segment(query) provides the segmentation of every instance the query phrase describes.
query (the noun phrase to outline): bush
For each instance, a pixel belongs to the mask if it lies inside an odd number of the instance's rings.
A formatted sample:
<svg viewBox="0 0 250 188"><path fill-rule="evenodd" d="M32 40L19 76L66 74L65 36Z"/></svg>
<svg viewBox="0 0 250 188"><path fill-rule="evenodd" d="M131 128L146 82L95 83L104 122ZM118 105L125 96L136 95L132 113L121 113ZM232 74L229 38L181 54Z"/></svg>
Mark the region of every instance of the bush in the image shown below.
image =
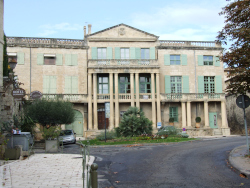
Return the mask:
<svg viewBox="0 0 250 188"><path fill-rule="evenodd" d="M116 132L112 130L113 131L106 131L106 140L111 140L116 138L117 136L116 137ZM96 136L96 139L101 141L105 140L105 132L101 132L100 134Z"/></svg>
<svg viewBox="0 0 250 188"><path fill-rule="evenodd" d="M165 134L168 135L176 135L177 133L177 129L173 126L162 126L158 131L158 133L156 134L161 135Z"/></svg>
<svg viewBox="0 0 250 188"><path fill-rule="evenodd" d="M52 126L48 128L44 127L42 135L45 140L50 140L57 139L61 132L61 128L58 126Z"/></svg>
<svg viewBox="0 0 250 188"><path fill-rule="evenodd" d="M124 114L118 128L115 129L117 134L117 136L131 137L136 136L143 134L152 134L152 121L145 117L143 112L141 111L136 107L130 107Z"/></svg>
<svg viewBox="0 0 250 188"><path fill-rule="evenodd" d="M177 135L180 137L184 138L188 138L190 136L188 134L184 133L178 133Z"/></svg>

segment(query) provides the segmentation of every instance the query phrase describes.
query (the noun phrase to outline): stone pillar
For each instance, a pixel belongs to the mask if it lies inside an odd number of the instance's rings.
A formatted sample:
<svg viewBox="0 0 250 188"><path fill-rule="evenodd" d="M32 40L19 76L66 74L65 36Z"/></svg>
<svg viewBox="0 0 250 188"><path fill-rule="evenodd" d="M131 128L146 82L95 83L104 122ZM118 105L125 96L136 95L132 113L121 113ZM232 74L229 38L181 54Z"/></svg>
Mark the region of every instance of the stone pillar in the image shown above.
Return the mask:
<svg viewBox="0 0 250 188"><path fill-rule="evenodd" d="M136 88L136 106L139 110L140 109L140 105L139 92L139 73L135 73Z"/></svg>
<svg viewBox="0 0 250 188"><path fill-rule="evenodd" d="M209 126L209 117L208 106L208 102L206 101L204 101L204 111L205 123L205 127L208 128Z"/></svg>
<svg viewBox="0 0 250 188"><path fill-rule="evenodd" d="M115 73L115 127L118 127L119 125L119 116L120 118L119 109L119 95L118 80L118 73Z"/></svg>
<svg viewBox="0 0 250 188"><path fill-rule="evenodd" d="M88 75L88 129L91 130L93 129L93 125L92 120L93 116L92 118L92 75L90 72Z"/></svg>
<svg viewBox="0 0 250 188"><path fill-rule="evenodd" d="M185 128L186 126L186 103L184 102L181 103L182 107L182 128Z"/></svg>
<svg viewBox="0 0 250 188"><path fill-rule="evenodd" d="M188 101L187 104L187 125L188 127L192 127L191 122L191 102Z"/></svg>
<svg viewBox="0 0 250 188"><path fill-rule="evenodd" d="M152 124L153 122L152 127L155 127L156 129L156 107L155 103L156 105L155 96L155 80L154 73L151 73L151 87L152 103Z"/></svg>
<svg viewBox="0 0 250 188"><path fill-rule="evenodd" d="M130 73L130 84L131 88L130 86L131 100L131 106L134 107L135 98L134 95L134 74L132 73Z"/></svg>
<svg viewBox="0 0 250 188"><path fill-rule="evenodd" d="M157 122L161 122L162 121L161 118L161 111L160 96L160 86L159 73L156 73L156 87L157 101Z"/></svg>
<svg viewBox="0 0 250 188"><path fill-rule="evenodd" d="M110 113L109 124L109 128L110 130L114 128L114 112L113 97L113 73L109 73L109 77L110 89Z"/></svg>
<svg viewBox="0 0 250 188"><path fill-rule="evenodd" d="M97 75L95 72L93 75L93 101L94 107L93 111L94 115L94 130L98 130L98 119L97 104Z"/></svg>
<svg viewBox="0 0 250 188"><path fill-rule="evenodd" d="M220 128L228 128L227 118L226 113L226 106L225 101L221 101L221 111L222 123L222 127Z"/></svg>

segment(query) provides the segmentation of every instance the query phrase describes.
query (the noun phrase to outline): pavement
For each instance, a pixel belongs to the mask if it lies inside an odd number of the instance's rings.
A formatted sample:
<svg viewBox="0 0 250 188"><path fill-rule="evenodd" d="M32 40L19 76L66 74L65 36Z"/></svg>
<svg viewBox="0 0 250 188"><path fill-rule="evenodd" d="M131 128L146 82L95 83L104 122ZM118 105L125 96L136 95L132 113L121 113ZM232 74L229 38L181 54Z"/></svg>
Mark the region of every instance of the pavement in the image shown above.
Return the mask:
<svg viewBox="0 0 250 188"><path fill-rule="evenodd" d="M38 152L34 154L24 160L18 160L0 161L0 187L13 188L60 188L78 188L83 187L83 183L82 174L83 171L82 166L82 155L78 154L64 154L60 153L56 154L47 154ZM250 158L244 157L247 153L247 145L234 148L230 153L229 158L229 162L234 168L240 172L242 176L249 178L250 176ZM90 165L95 161L95 157L90 155L89 164Z"/></svg>

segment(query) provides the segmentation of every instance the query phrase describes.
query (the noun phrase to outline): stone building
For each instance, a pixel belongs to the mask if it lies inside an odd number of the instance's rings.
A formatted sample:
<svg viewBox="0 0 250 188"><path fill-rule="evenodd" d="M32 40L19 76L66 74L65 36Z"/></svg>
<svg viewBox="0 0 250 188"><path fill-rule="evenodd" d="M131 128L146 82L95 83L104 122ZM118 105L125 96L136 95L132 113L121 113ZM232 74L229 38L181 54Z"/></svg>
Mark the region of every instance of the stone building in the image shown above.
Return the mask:
<svg viewBox="0 0 250 188"><path fill-rule="evenodd" d="M58 97L72 102L76 111L76 119L74 123L65 126L65 128L73 128L79 136L87 136L95 134L103 129L105 121L109 130L118 127L123 113L131 106L135 106L144 111L145 115L153 122L153 128L157 131L157 124L168 125L170 116L174 118L176 128L186 128L188 133L192 136L199 135L212 135L216 134L229 135L230 131L227 124L224 88L224 74L223 63L218 59L222 49L221 45L211 41L186 41L158 40L159 37L124 24L114 26L91 34L91 25L88 26L88 34L84 26L84 40L79 40L48 38L7 37L8 51L9 57L16 58L18 63L15 71L19 78L19 81L25 83L23 87L27 94L37 90L42 92L44 97L53 98ZM105 119L105 103L110 105L110 118ZM195 120L197 116L201 117L201 128L195 129Z"/></svg>

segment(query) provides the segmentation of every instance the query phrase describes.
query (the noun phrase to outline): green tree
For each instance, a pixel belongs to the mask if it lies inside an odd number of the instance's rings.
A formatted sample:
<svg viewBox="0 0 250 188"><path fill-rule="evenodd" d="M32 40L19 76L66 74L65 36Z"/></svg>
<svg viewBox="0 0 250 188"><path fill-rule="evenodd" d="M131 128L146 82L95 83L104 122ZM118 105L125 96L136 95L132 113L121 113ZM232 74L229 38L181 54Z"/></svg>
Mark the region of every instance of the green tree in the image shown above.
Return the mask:
<svg viewBox="0 0 250 188"><path fill-rule="evenodd" d="M8 62L7 47L6 36L4 33L4 40L3 55L3 76L8 76L9 71L8 70Z"/></svg>
<svg viewBox="0 0 250 188"><path fill-rule="evenodd" d="M33 122L38 123L44 126L48 126L46 125L52 126L64 124L69 124L73 122L75 118L75 114L72 103L68 102L69 101L55 100L51 100L41 99L39 100L35 100L32 104L27 106L25 109L25 114L32 119Z"/></svg>
<svg viewBox="0 0 250 188"><path fill-rule="evenodd" d="M140 135L145 133L146 134L152 134L152 121L151 121L147 118L144 116L144 112L139 110L137 107L131 107L123 114L121 122L118 128L116 128L117 135L121 136L130 137Z"/></svg>
<svg viewBox="0 0 250 188"><path fill-rule="evenodd" d="M231 2L223 8L219 14L225 16L225 25L219 33L217 37L218 41L223 44L227 44L227 41L231 41L232 45L230 46L229 51L223 53L222 60L229 67L230 71L228 76L231 78L230 83L226 89L230 94L245 93L246 91L250 92L250 0L236 0Z"/></svg>

